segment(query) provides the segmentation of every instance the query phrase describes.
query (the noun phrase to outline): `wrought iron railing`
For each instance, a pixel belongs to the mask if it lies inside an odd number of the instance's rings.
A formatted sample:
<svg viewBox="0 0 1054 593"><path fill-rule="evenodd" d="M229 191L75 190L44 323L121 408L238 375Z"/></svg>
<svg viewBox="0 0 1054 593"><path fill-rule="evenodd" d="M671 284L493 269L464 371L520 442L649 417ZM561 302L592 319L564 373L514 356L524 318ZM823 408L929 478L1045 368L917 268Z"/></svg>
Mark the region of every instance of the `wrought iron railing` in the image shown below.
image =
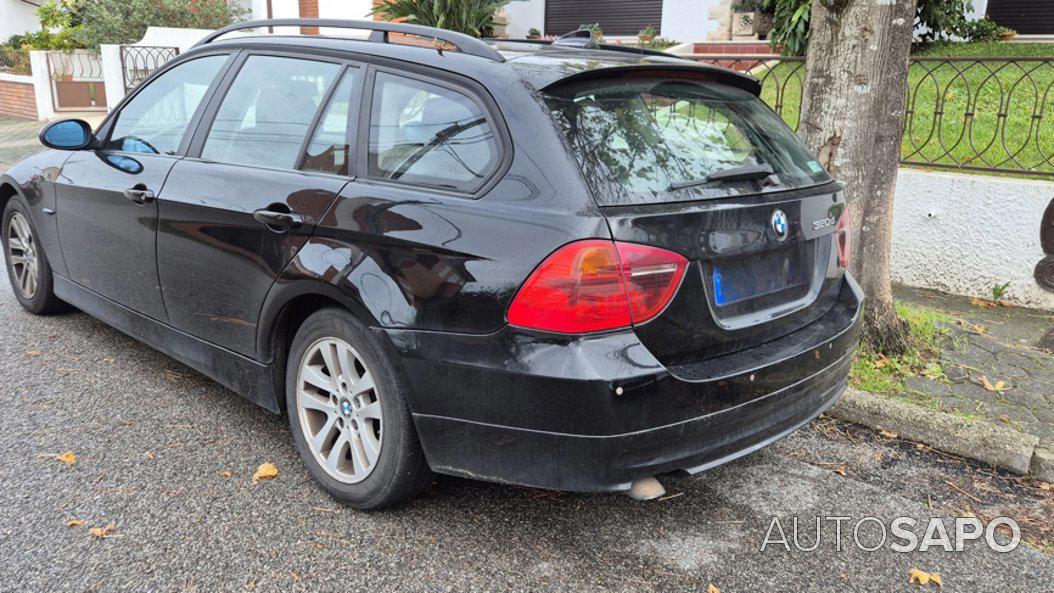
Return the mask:
<svg viewBox="0 0 1054 593"><path fill-rule="evenodd" d="M1054 178L1054 58L962 58L914 57L911 62L901 160L905 164L938 168L959 169ZM805 74L805 58L777 56L695 55L697 61L719 65L752 74L762 82L762 97L796 130L799 123Z"/></svg>
<svg viewBox="0 0 1054 593"><path fill-rule="evenodd" d="M19 75L31 75L31 70L29 51L4 46L0 46L0 73Z"/></svg>
<svg viewBox="0 0 1054 593"><path fill-rule="evenodd" d="M48 51L46 56L49 73L55 81L103 81L103 68L99 54L86 50L73 50L71 51Z"/></svg>
<svg viewBox="0 0 1054 593"><path fill-rule="evenodd" d="M180 50L176 47L154 46L121 46L120 51L123 77L125 92L129 92L148 77L162 65L178 55Z"/></svg>

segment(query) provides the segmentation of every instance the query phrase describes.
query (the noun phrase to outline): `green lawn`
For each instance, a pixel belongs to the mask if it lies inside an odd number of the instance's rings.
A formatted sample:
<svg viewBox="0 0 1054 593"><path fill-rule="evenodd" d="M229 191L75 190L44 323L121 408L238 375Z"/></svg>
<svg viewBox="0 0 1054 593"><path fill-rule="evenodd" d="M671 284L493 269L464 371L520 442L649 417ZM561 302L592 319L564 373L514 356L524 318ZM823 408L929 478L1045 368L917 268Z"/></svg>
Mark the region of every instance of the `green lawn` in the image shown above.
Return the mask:
<svg viewBox="0 0 1054 593"><path fill-rule="evenodd" d="M908 117L902 149L902 159L909 161L1054 173L1054 44L1014 44L993 42L972 44L942 43L918 49L914 57L923 58L913 63L909 74ZM776 109L793 128L797 127L805 68L801 62L783 62L774 66L757 68L751 73L763 81L762 98ZM1051 58L1047 61L993 61L933 62L924 59L935 57L990 57Z"/></svg>

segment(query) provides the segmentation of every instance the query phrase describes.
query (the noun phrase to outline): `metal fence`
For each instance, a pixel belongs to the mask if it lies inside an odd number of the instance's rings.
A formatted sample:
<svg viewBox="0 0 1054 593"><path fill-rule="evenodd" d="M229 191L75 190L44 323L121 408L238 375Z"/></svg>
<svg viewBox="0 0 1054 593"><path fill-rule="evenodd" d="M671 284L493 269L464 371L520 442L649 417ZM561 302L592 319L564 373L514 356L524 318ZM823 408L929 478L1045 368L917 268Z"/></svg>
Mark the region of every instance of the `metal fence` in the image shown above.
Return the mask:
<svg viewBox="0 0 1054 593"><path fill-rule="evenodd" d="M11 48L11 47L0 46L0 73L19 75L31 75L31 69L29 52L25 50Z"/></svg>
<svg viewBox="0 0 1054 593"><path fill-rule="evenodd" d="M911 60L905 127L901 151L901 163L938 168L963 169L1054 178L1054 58L962 58L916 57ZM799 123L806 68L804 57L724 55L694 55L697 61L719 65L756 76L762 84L762 98L796 130Z"/></svg>
<svg viewBox="0 0 1054 593"><path fill-rule="evenodd" d="M162 65L178 55L180 50L176 47L154 46L121 46L120 51L122 71L125 93L129 92L147 78Z"/></svg>

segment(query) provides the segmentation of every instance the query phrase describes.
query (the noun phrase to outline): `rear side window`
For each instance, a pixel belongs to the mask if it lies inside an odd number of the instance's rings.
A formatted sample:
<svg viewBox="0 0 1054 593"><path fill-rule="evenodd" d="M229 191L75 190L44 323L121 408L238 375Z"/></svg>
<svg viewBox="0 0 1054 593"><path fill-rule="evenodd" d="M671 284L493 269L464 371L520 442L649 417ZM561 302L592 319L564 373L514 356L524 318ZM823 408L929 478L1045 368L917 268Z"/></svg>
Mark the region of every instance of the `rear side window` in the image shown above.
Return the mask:
<svg viewBox="0 0 1054 593"><path fill-rule="evenodd" d="M120 110L106 149L129 152L174 155L178 150L189 123L215 77L228 58L225 54L195 59L176 66L162 74L139 92Z"/></svg>
<svg viewBox="0 0 1054 593"><path fill-rule="evenodd" d="M311 123L327 90L334 82L340 70L337 64L303 59L267 56L250 56L240 70L220 106L204 144L201 155L204 159L219 162L291 169L296 167L300 151Z"/></svg>
<svg viewBox="0 0 1054 593"><path fill-rule="evenodd" d="M567 138L586 179L601 205L673 202L751 194L798 188L829 182L831 178L786 125L768 106L750 92L721 84L662 79L631 79L588 83L561 90L545 99L558 128ZM773 175L728 175L739 170L770 170Z"/></svg>
<svg viewBox="0 0 1054 593"><path fill-rule="evenodd" d="M345 73L326 108L314 132L312 139L307 148L301 169L347 175L349 170L350 154L353 145L350 141L349 119L358 113L358 94L353 96L356 80L359 76L358 68L351 68Z"/></svg>
<svg viewBox="0 0 1054 593"><path fill-rule="evenodd" d="M382 72L377 74L373 91L368 156L368 172L370 177L468 192L473 191L483 182L499 161L499 152L493 129L480 105L465 94L442 86Z"/></svg>

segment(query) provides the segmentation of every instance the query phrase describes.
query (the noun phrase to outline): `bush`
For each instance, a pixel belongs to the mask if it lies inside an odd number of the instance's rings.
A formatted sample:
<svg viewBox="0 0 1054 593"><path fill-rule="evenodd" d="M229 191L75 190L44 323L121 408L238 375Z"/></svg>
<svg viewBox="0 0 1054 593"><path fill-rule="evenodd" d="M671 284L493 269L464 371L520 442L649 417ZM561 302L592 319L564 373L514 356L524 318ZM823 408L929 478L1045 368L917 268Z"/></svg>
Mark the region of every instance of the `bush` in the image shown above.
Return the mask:
<svg viewBox="0 0 1054 593"><path fill-rule="evenodd" d="M958 34L959 29L966 23L966 14L973 9L972 0L919 0L916 15L916 28L924 30L919 35L919 42L927 43L948 38L951 34Z"/></svg>
<svg viewBox="0 0 1054 593"><path fill-rule="evenodd" d="M1003 34L1011 32L1011 29L1003 27L985 17L984 19L962 22L955 32L956 35L969 42L977 42L996 41L1001 39Z"/></svg>
<svg viewBox="0 0 1054 593"><path fill-rule="evenodd" d="M78 12L81 23L77 37L86 47L96 48L101 44L128 44L140 40L149 26L212 29L217 29L244 18L249 12L235 0L91 0L80 5Z"/></svg>
<svg viewBox="0 0 1054 593"><path fill-rule="evenodd" d="M770 44L773 49L782 46L782 54L787 55L804 55L808 47L809 33L809 23L811 18L812 0L775 0L775 10L772 30L770 34Z"/></svg>
<svg viewBox="0 0 1054 593"><path fill-rule="evenodd" d="M387 20L403 20L409 23L447 29L478 37L488 37L493 35L496 13L510 0L386 0L369 13Z"/></svg>

